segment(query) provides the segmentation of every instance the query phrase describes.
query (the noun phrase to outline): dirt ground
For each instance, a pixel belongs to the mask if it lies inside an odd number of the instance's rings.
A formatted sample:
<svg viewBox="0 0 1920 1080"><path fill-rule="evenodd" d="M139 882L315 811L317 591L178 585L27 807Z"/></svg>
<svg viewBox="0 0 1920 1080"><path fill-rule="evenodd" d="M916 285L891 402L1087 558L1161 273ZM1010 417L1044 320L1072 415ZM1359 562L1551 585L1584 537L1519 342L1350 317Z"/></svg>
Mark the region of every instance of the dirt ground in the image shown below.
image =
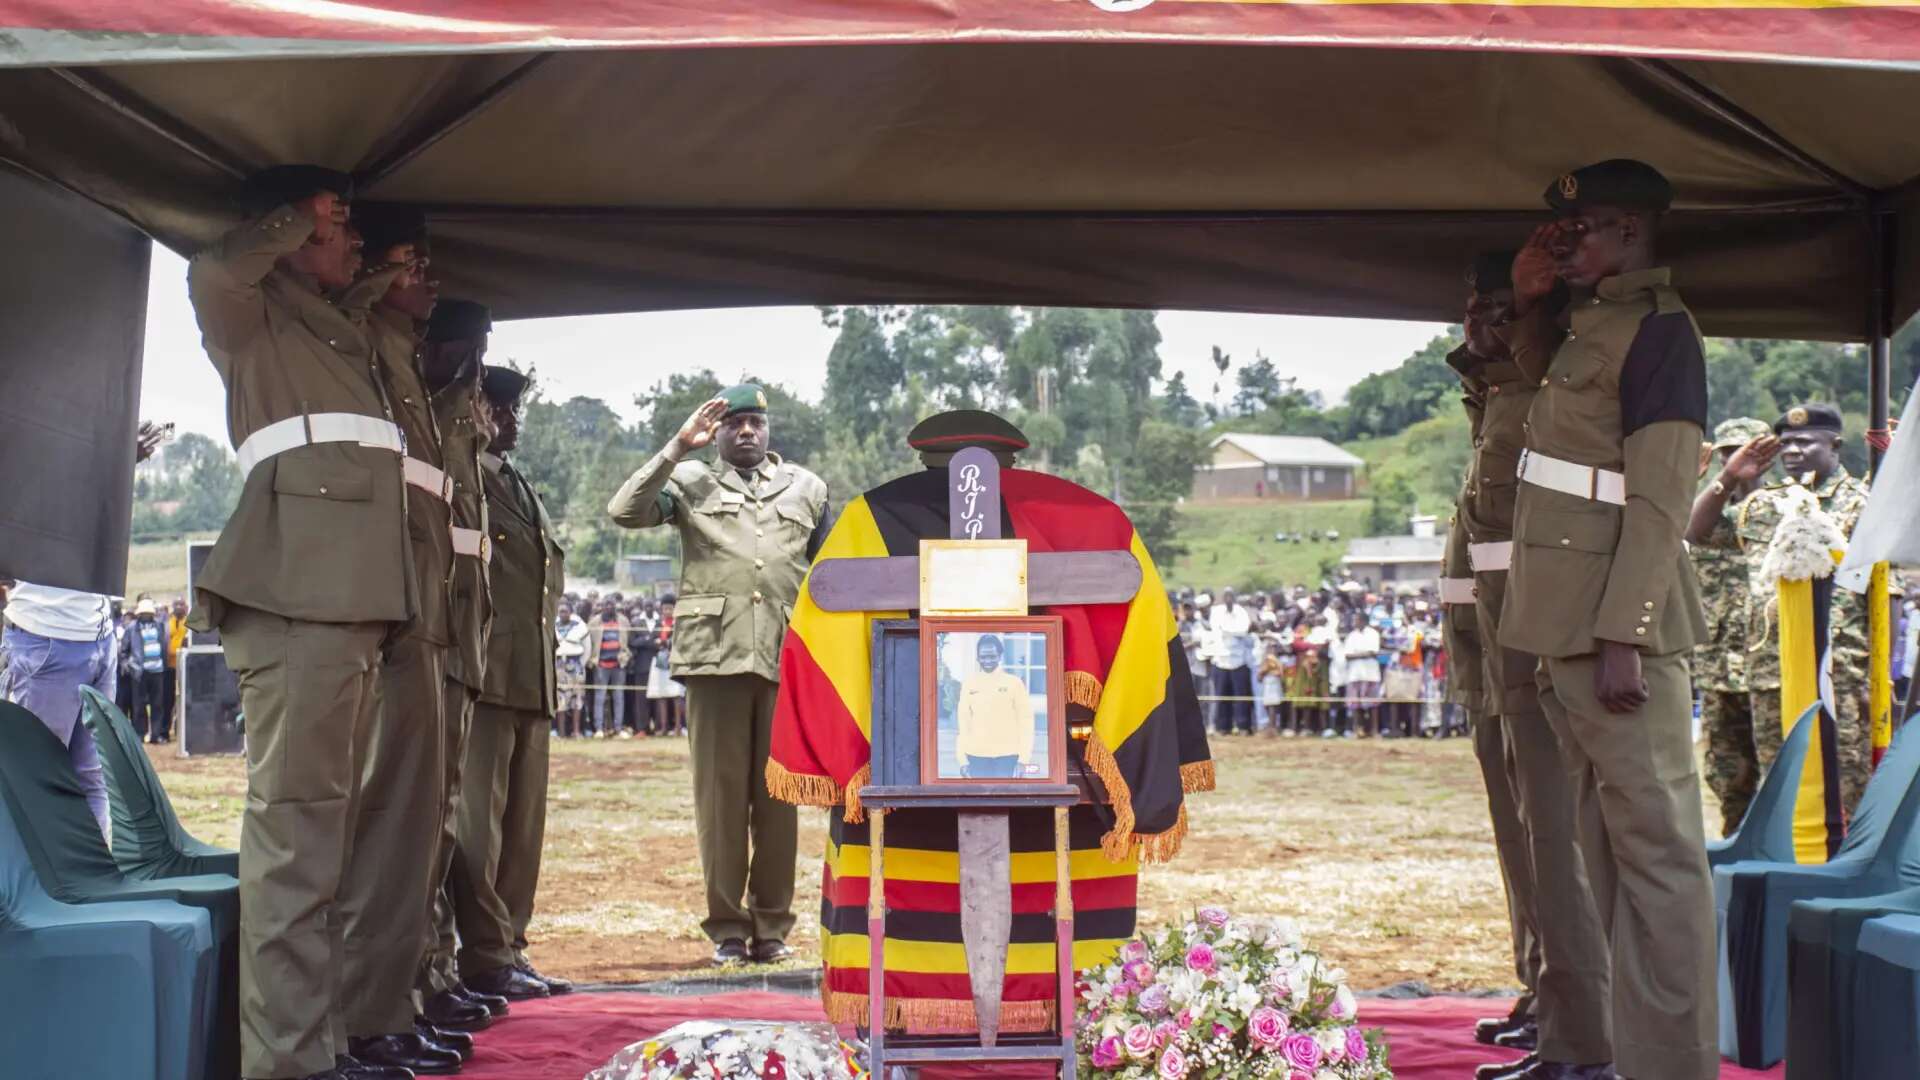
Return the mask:
<svg viewBox="0 0 1920 1080"><path fill-rule="evenodd" d="M1148 927L1209 903L1295 917L1324 954L1347 967L1358 989L1420 979L1439 992L1512 987L1502 891L1488 831L1483 791L1468 741L1354 741L1255 737L1215 740L1219 791L1192 797L1192 836L1174 864L1146 868L1141 882L1141 924ZM699 930L703 892L693 829L686 743L680 738L554 742L548 839L530 950L540 968L586 982L638 981L704 972L710 947ZM236 846L244 788L244 766L235 758L179 758L170 746L155 753L162 776L188 829L208 842ZM826 833L823 811L802 810L796 964L818 964L819 863Z"/></svg>

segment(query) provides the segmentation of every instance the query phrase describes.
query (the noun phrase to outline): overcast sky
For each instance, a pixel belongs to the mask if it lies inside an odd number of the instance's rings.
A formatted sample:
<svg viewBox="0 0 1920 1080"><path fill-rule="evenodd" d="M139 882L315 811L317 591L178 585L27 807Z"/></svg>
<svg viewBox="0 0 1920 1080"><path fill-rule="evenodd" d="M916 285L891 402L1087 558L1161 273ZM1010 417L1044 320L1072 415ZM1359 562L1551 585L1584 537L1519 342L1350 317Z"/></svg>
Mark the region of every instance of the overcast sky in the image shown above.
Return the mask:
<svg viewBox="0 0 1920 1080"><path fill-rule="evenodd" d="M638 416L633 398L675 371L711 367L724 379L751 370L817 402L824 382L826 361L834 336L810 306L693 311L517 321L498 324L488 356L534 366L550 400L585 394L602 398L630 421ZM1263 351L1283 372L1335 402L1361 376L1393 367L1444 328L1437 324L1367 320L1163 311L1159 318L1164 376L1183 370L1194 395L1206 401L1216 378L1210 360L1211 346L1220 345L1240 364ZM204 355L185 290L185 261L156 245L154 252L146 337L141 416L220 438L225 436L224 396L217 376ZM1223 386L1223 399L1232 393L1231 371Z"/></svg>

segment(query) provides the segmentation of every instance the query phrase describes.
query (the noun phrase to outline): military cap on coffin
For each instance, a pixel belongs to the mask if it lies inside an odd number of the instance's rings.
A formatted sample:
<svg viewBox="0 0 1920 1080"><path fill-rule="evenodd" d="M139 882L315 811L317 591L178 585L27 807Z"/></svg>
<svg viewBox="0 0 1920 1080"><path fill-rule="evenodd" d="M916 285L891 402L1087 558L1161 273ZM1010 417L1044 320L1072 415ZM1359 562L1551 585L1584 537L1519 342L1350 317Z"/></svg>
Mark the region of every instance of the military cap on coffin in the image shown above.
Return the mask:
<svg viewBox="0 0 1920 1080"><path fill-rule="evenodd" d="M487 365L482 376L482 389L487 399L497 405L515 406L530 384L529 376L511 368Z"/></svg>
<svg viewBox="0 0 1920 1080"><path fill-rule="evenodd" d="M953 410L925 418L908 433L909 446L923 452L951 453L972 446L977 446L1001 453L1012 453L1028 448L1029 442L1019 429L1001 417L983 410Z"/></svg>
<svg viewBox="0 0 1920 1080"><path fill-rule="evenodd" d="M1843 418L1838 408L1828 403L1809 403L1791 408L1773 423L1772 429L1775 434L1783 434L1789 431L1826 431L1839 434L1843 429Z"/></svg>
<svg viewBox="0 0 1920 1080"><path fill-rule="evenodd" d="M462 341L480 338L491 331L490 311L487 306L473 301L457 299L442 299L437 302L428 322L426 339L430 342Z"/></svg>
<svg viewBox="0 0 1920 1080"><path fill-rule="evenodd" d="M1667 178L1651 165L1633 159L1609 159L1564 174L1547 187L1543 197L1549 206L1564 214L1576 214L1595 206L1609 206L1629 210L1664 212L1672 205L1673 189Z"/></svg>
<svg viewBox="0 0 1920 1080"><path fill-rule="evenodd" d="M324 190L351 202L354 190L354 180L349 174L321 166L306 164L290 164L270 167L253 174L245 181L250 204L260 211L308 198Z"/></svg>
<svg viewBox="0 0 1920 1080"><path fill-rule="evenodd" d="M717 396L725 402L727 407L724 416L731 416L739 413L766 412L768 403L763 389L758 384L744 383L723 390Z"/></svg>

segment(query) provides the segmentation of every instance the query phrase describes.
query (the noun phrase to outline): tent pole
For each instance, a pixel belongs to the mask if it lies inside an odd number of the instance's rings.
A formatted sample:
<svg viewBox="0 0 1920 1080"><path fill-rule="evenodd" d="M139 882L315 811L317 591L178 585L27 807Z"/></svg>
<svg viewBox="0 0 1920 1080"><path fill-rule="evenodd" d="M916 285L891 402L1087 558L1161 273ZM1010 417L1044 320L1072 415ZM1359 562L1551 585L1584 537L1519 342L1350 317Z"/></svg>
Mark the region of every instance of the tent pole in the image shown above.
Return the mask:
<svg viewBox="0 0 1920 1080"><path fill-rule="evenodd" d="M363 184L371 186L385 179L418 156L488 109L526 77L557 54L552 52L536 54L510 71L449 113L435 118L431 127L415 135L411 142L391 148L378 159L370 163L363 162L355 171Z"/></svg>
<svg viewBox="0 0 1920 1080"><path fill-rule="evenodd" d="M1867 214L1870 287L1869 320L1869 480L1876 474L1885 451L1874 440L1874 433L1888 431L1890 388L1891 285L1894 214L1884 199L1876 199Z"/></svg>
<svg viewBox="0 0 1920 1080"><path fill-rule="evenodd" d="M237 180L245 178L253 170L173 117L139 100L117 84L93 72L84 72L62 67L47 68L47 73L68 84L98 104L168 142L203 163Z"/></svg>

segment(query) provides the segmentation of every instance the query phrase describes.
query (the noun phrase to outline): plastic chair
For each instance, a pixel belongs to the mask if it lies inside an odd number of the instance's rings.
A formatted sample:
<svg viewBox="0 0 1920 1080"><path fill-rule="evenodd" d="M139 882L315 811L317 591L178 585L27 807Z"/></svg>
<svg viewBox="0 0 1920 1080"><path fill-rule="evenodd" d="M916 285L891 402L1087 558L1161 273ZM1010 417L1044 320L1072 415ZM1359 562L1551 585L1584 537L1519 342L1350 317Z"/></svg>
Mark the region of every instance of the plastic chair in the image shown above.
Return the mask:
<svg viewBox="0 0 1920 1080"><path fill-rule="evenodd" d="M1920 1059L1920 916L1894 915L1869 920L1861 929L1854 998L1860 1005L1854 1015L1850 1042L1857 1076L1883 1078L1912 1076Z"/></svg>
<svg viewBox="0 0 1920 1080"><path fill-rule="evenodd" d="M82 687L82 719L96 739L106 778L112 818L112 856L126 875L141 880L209 874L238 875L238 853L200 842L185 831L132 725L111 701L90 687Z"/></svg>
<svg viewBox="0 0 1920 1080"><path fill-rule="evenodd" d="M1789 731L1774 761L1763 777L1733 836L1707 843L1709 864L1714 867L1740 861L1793 862L1793 819L1795 799L1814 726L1807 721L1817 715L1817 703L1805 711Z"/></svg>
<svg viewBox="0 0 1920 1080"><path fill-rule="evenodd" d="M51 898L39 881L8 802L0 798L0 955L13 990L0 1014L0 1046L8 1047L2 1073L22 1077L152 1077L156 1080L201 1080L206 1074L202 1033L213 1014L217 955L209 912L162 899L70 905Z"/></svg>
<svg viewBox="0 0 1920 1080"><path fill-rule="evenodd" d="M1787 1080L1877 1080L1881 1074L1857 1071L1849 1031L1855 1021L1855 989L1860 934L1865 923L1889 914L1920 914L1920 887L1858 899L1823 899L1793 903L1789 916Z"/></svg>
<svg viewBox="0 0 1920 1080"><path fill-rule="evenodd" d="M1920 789L1914 782L1920 771L1920 739L1903 727L1870 780L1839 851L1826 864L1798 865L1786 862L1743 861L1724 864L1714 870L1720 975L1720 1050L1746 1068L1768 1068L1782 1059L1786 1051L1788 918L1794 901L1828 898L1840 899L1873 896L1920 884L1920 847L1914 829L1920 814Z"/></svg>

